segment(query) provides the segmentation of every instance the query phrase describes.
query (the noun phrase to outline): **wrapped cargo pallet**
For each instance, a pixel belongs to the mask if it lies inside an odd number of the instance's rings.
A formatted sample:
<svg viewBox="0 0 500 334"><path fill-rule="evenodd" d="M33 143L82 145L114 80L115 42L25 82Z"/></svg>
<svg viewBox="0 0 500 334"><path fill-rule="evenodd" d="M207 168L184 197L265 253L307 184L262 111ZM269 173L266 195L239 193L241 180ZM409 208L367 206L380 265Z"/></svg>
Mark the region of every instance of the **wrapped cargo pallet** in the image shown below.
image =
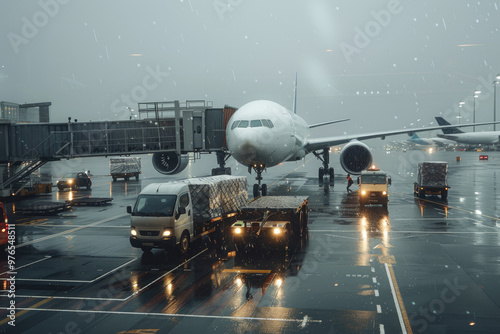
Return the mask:
<svg viewBox="0 0 500 334"><path fill-rule="evenodd" d="M418 167L418 179L420 185L429 186L447 186L447 172L448 166L447 162L437 161L431 162L419 162Z"/></svg>
<svg viewBox="0 0 500 334"><path fill-rule="evenodd" d="M224 214L235 212L242 206L248 202L248 186L246 177L241 177L224 175L201 178L194 178L175 182L187 183L190 190L195 220L209 220L220 216Z"/></svg>

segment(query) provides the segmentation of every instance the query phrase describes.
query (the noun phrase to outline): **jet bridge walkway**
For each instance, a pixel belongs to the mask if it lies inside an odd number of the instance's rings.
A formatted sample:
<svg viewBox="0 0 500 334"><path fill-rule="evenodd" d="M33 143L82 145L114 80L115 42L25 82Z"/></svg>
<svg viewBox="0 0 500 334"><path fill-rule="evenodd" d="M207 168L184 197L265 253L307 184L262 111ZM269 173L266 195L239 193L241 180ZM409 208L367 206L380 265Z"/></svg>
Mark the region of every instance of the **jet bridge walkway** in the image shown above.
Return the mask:
<svg viewBox="0 0 500 334"><path fill-rule="evenodd" d="M138 117L130 120L86 122L71 121L69 117L67 123L34 123L26 124L12 123L6 120L0 120L0 196L8 196L12 188L27 179L29 175L49 161L86 157L160 153L170 152L178 156L194 152L199 154L215 152L223 155L225 144L225 128L235 109L227 106L223 108L213 108L211 104L201 100L183 102L182 105L179 101L139 103Z"/></svg>

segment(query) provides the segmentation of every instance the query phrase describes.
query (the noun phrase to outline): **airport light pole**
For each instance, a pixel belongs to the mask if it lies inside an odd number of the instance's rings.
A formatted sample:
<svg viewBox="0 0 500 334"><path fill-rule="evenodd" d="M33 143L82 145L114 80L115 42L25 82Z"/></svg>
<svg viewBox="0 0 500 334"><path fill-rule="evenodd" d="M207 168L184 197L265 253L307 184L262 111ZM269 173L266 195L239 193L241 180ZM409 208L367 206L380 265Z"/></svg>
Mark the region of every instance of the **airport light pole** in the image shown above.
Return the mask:
<svg viewBox="0 0 500 334"><path fill-rule="evenodd" d="M459 111L458 120L458 124L461 124L461 109L465 103L464 101L460 101L459 104Z"/></svg>
<svg viewBox="0 0 500 334"><path fill-rule="evenodd" d="M493 83L494 89L494 101L493 116L493 121L496 122L496 87L499 82L500 78L500 74L497 74L496 79ZM493 124L493 130L496 131L496 124Z"/></svg>
<svg viewBox="0 0 500 334"><path fill-rule="evenodd" d="M476 99L479 95L482 92L478 90L477 89L474 93L474 101L473 118L473 123L477 122L475 120L476 103ZM473 132L475 132L475 126L473 126Z"/></svg>

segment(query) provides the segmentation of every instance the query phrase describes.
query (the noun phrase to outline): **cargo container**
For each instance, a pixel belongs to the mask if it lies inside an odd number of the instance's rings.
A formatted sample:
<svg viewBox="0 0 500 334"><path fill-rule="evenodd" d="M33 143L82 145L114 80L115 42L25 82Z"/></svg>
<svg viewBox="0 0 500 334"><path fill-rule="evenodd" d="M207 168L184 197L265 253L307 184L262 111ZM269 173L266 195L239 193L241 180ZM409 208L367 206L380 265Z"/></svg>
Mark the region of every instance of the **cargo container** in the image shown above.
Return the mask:
<svg viewBox="0 0 500 334"><path fill-rule="evenodd" d="M141 158L137 157L121 157L119 158L110 158L110 174L114 182L119 178L123 178L127 181L134 176L138 180L141 173Z"/></svg>

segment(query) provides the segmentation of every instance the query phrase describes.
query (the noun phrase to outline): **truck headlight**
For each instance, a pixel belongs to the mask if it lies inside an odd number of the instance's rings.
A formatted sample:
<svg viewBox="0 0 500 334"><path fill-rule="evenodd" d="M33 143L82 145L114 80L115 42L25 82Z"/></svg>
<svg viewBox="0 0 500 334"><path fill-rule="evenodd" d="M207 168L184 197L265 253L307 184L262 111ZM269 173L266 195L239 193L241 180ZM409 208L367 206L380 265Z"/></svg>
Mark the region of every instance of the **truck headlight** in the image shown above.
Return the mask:
<svg viewBox="0 0 500 334"><path fill-rule="evenodd" d="M386 191L383 191L382 195L383 194L385 196L387 194Z"/></svg>
<svg viewBox="0 0 500 334"><path fill-rule="evenodd" d="M71 178L69 181L68 179L68 184L72 184L73 182L73 181Z"/></svg>
<svg viewBox="0 0 500 334"><path fill-rule="evenodd" d="M242 229L240 227L236 227L234 230L234 233L237 234L241 234L242 233Z"/></svg>
<svg viewBox="0 0 500 334"><path fill-rule="evenodd" d="M131 234L132 236L136 236L137 234L137 232L134 227L131 229Z"/></svg>
<svg viewBox="0 0 500 334"><path fill-rule="evenodd" d="M280 228L274 228L273 231L274 235L278 235L282 233L280 232L282 232Z"/></svg>
<svg viewBox="0 0 500 334"><path fill-rule="evenodd" d="M366 195L366 191L364 189L362 192L361 190L361 195Z"/></svg>
<svg viewBox="0 0 500 334"><path fill-rule="evenodd" d="M163 237L170 237L172 235L172 231L168 230L164 230L163 235Z"/></svg>

